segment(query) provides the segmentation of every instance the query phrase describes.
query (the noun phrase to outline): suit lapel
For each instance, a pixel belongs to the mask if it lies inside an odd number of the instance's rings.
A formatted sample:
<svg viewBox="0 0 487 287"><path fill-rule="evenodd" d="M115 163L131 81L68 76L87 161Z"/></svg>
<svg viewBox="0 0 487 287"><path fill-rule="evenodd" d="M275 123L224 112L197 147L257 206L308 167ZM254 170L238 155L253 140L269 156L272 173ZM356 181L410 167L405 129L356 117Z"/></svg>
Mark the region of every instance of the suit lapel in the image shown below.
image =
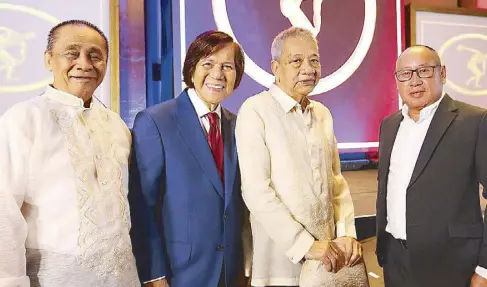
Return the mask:
<svg viewBox="0 0 487 287"><path fill-rule="evenodd" d="M384 183L386 179L389 172L390 160L393 147L397 134L400 124L403 118L401 111L399 111L383 126L382 136L384 140L382 144L382 148L381 152L383 152L383 156L380 157L380 161L384 161L384 168L380 169L381 173L380 178L384 180L380 181Z"/></svg>
<svg viewBox="0 0 487 287"><path fill-rule="evenodd" d="M197 115L186 91L183 91L177 99L177 107L176 120L179 126L181 133L200 166L207 177L215 188L219 195L223 198L223 186L219 175L209 146L202 127Z"/></svg>
<svg viewBox="0 0 487 287"><path fill-rule="evenodd" d="M409 183L408 188L417 180L426 166L433 153L444 134L457 115L456 111L457 109L452 99L447 95L445 95L433 117L432 121L429 127L422 146L412 175Z"/></svg>
<svg viewBox="0 0 487 287"><path fill-rule="evenodd" d="M222 108L222 118L221 122L222 126L222 131L224 143L224 174L225 204L225 208L231 200L236 169L237 169L237 155L236 151L234 131L235 125L235 121L232 121L230 113L226 110Z"/></svg>

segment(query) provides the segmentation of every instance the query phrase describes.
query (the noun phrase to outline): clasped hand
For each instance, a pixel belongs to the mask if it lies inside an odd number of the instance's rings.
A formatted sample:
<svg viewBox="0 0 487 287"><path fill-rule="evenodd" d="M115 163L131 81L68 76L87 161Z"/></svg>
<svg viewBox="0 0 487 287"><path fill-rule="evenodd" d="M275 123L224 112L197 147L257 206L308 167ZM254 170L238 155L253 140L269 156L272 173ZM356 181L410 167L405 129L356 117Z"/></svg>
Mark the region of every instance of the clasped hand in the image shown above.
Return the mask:
<svg viewBox="0 0 487 287"><path fill-rule="evenodd" d="M318 260L322 262L327 270L327 271L335 273L343 267L346 266L352 267L362 260L362 245L355 239L351 237L340 237L332 241L327 240L321 241L315 241L311 248L306 255L304 259L309 259Z"/></svg>

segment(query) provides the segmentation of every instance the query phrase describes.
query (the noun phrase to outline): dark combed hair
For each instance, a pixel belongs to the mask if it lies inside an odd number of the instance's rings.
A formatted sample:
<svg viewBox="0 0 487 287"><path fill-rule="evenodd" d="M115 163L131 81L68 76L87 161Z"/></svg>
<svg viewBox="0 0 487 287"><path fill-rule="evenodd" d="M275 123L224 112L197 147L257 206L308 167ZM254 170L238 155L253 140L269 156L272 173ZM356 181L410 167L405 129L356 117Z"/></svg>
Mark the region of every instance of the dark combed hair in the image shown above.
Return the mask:
<svg viewBox="0 0 487 287"><path fill-rule="evenodd" d="M75 20L68 20L60 23L53 27L50 31L48 35L46 51L51 52L55 43L57 39L59 29L66 26L72 26L70 25L79 26L85 26L90 28L94 30L103 37L103 38L105 42L107 51L107 56L109 53L109 42L105 34L95 25L87 21L83 20L79 20L73 19Z"/></svg>
<svg viewBox="0 0 487 287"><path fill-rule="evenodd" d="M234 47L235 54L234 62L235 60L236 78L234 88L235 90L239 85L244 72L244 54L240 45L235 42L233 38L224 32L211 30L200 34L190 45L187 52L183 67L183 82L190 88L194 88L194 84L192 81L192 77L195 71L197 63L202 59L220 50L230 43Z"/></svg>

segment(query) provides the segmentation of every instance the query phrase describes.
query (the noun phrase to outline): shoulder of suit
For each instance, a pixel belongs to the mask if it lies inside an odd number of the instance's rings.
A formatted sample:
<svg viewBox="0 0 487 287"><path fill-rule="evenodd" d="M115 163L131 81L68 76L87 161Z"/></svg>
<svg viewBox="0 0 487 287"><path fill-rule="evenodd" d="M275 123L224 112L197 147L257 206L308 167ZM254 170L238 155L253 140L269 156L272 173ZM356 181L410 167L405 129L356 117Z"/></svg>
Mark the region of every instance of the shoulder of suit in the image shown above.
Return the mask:
<svg viewBox="0 0 487 287"><path fill-rule="evenodd" d="M222 112L226 114L225 115L231 119L231 120L235 120L237 116L234 113L227 109L222 107Z"/></svg>
<svg viewBox="0 0 487 287"><path fill-rule="evenodd" d="M147 108L142 112L146 112L154 116L158 116L169 115L173 111L176 109L176 98L169 100Z"/></svg>
<svg viewBox="0 0 487 287"><path fill-rule="evenodd" d="M393 118L394 118L400 115L401 113L402 115L402 110L399 110L395 112L394 113L389 115L382 120L382 122L386 122Z"/></svg>
<svg viewBox="0 0 487 287"><path fill-rule="evenodd" d="M155 124L162 124L166 123L171 124L172 122L173 114L176 109L175 98L170 100L166 101L147 108L142 110L138 112L135 118L134 125L134 129L139 121L145 122L149 120Z"/></svg>
<svg viewBox="0 0 487 287"><path fill-rule="evenodd" d="M482 115L482 116L487 113L487 110L483 108L466 103L461 101L453 100L455 105L460 113L468 115Z"/></svg>

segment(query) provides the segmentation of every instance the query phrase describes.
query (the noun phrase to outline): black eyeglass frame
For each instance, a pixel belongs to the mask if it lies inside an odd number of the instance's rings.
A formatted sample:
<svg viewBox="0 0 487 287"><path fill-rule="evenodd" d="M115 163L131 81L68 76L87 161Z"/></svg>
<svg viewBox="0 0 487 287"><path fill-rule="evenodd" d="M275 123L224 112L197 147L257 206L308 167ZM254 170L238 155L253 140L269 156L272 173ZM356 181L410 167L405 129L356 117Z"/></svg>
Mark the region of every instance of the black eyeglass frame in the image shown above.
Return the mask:
<svg viewBox="0 0 487 287"><path fill-rule="evenodd" d="M394 72L394 74L396 78L399 82L405 82L411 80L415 72L417 76L422 79L429 78L433 77L435 70L435 68L443 67L443 65L437 65L435 66L422 66L417 68L413 70L410 69L402 70ZM433 73L430 75L432 76L423 77L419 74L418 70L423 68L433 68ZM407 79L401 80L398 78L398 73L403 72L407 72L405 71L411 72L411 76Z"/></svg>

